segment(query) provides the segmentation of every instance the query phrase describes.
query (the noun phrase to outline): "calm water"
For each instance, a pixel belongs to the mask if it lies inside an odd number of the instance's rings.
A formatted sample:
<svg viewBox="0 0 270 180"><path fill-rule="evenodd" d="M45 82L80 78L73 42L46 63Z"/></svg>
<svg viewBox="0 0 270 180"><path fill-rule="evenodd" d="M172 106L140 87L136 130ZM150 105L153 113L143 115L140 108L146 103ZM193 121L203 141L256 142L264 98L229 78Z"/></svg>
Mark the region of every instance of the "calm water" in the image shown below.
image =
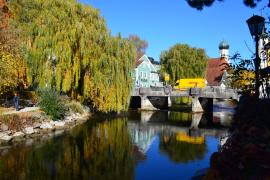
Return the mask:
<svg viewBox="0 0 270 180"><path fill-rule="evenodd" d="M70 131L46 141L31 143L13 147L0 149L0 179L103 179L191 179L195 174L209 166L209 160L212 153L218 150L219 138L227 134L226 128L230 123L232 115L231 112L221 113L214 113L214 115L208 115L173 112L137 112L133 111L124 117L107 119L103 117L93 117L85 124L77 127ZM197 130L188 130L191 126Z"/></svg>

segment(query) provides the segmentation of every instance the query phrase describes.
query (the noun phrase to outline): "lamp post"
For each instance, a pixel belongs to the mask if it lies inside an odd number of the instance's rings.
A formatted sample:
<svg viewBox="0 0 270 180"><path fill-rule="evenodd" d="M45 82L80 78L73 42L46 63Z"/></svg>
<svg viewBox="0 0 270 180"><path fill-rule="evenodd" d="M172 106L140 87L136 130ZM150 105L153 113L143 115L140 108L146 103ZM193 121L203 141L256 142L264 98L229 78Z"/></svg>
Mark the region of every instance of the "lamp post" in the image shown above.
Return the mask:
<svg viewBox="0 0 270 180"><path fill-rule="evenodd" d="M246 21L248 25L250 32L252 36L255 40L256 44L256 56L254 60L255 70L255 96L258 97L259 97L259 86L260 88L259 71L260 62L259 51L259 43L260 35L263 33L265 24L265 20L263 17L256 15L254 15Z"/></svg>

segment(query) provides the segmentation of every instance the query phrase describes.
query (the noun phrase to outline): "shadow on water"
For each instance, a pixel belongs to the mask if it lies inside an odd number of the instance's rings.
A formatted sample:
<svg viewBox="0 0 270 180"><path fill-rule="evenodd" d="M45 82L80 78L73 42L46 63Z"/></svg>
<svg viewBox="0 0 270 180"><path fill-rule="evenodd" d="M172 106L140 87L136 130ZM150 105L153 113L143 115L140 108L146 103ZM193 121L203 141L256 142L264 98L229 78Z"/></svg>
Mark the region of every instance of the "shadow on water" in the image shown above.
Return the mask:
<svg viewBox="0 0 270 180"><path fill-rule="evenodd" d="M198 170L202 167L208 167L210 155L217 150L220 137L227 133L225 129L230 123L230 117L225 113L213 113L210 117L206 114L193 114L189 112L147 111L131 111L124 117L105 118L96 116L91 118L88 122L58 136L44 142L36 142L31 145L22 145L5 148L0 148L0 179L150 179L164 179L169 177L171 179L190 179L194 174Z"/></svg>

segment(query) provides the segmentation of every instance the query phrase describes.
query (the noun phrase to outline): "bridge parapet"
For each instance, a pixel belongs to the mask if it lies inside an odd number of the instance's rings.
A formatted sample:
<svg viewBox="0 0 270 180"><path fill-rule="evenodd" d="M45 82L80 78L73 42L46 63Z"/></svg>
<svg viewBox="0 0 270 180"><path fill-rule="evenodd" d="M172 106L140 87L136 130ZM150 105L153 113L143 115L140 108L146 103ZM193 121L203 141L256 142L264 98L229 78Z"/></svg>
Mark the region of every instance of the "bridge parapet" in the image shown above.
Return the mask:
<svg viewBox="0 0 270 180"><path fill-rule="evenodd" d="M238 90L230 88L213 87L205 87L207 88L202 88L200 93L199 96L200 97L210 98L221 99L230 99L239 100L240 96Z"/></svg>
<svg viewBox="0 0 270 180"><path fill-rule="evenodd" d="M212 86L208 86L204 88L192 88L185 90L187 91L182 91L174 89L172 89L168 87L162 87L146 88L142 88L142 87L134 89L132 93L132 96L164 96L177 97L192 96L196 96L206 98L225 99L232 99L239 100L240 96L238 90L229 88L224 88Z"/></svg>
<svg viewBox="0 0 270 180"><path fill-rule="evenodd" d="M173 89L168 87L143 88L137 88L133 90L132 95L133 96L138 96L140 97L141 109L155 109L157 108L153 106L153 102L164 102L160 99L166 99L169 107L171 104L171 97L192 97L192 111L195 112L200 112L210 108L213 104L213 99L233 99L239 101L240 97L239 91L235 89L218 87L210 86L212 87L198 88L192 88L188 89L185 91L181 91L177 89Z"/></svg>
<svg viewBox="0 0 270 180"><path fill-rule="evenodd" d="M170 94L170 90L169 90L164 87L147 88L146 88L141 87L139 88L135 88L132 93L132 96L169 96Z"/></svg>

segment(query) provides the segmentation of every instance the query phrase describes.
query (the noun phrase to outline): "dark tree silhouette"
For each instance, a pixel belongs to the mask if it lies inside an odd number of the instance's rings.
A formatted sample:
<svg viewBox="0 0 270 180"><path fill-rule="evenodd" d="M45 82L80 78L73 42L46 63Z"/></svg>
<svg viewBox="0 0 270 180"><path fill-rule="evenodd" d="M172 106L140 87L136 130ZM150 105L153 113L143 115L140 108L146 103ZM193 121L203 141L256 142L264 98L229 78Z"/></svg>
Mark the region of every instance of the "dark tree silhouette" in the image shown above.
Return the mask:
<svg viewBox="0 0 270 180"><path fill-rule="evenodd" d="M205 6L209 7L210 6L216 1L225 1L223 0L186 0L189 5L193 8L195 8L199 10L202 10ZM243 3L247 6L252 8L256 7L257 3L258 3L262 0L243 0ZM270 7L270 0L269 1L269 2L267 6Z"/></svg>

